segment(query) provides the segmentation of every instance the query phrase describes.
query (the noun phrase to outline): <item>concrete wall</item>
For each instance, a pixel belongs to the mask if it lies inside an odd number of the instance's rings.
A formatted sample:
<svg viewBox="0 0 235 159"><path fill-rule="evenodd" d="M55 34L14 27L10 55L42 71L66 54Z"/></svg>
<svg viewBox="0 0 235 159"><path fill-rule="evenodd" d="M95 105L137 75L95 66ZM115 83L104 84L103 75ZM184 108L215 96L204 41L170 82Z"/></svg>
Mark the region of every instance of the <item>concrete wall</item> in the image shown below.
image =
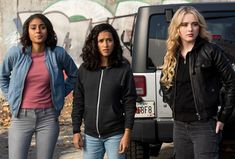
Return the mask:
<svg viewBox="0 0 235 159"><path fill-rule="evenodd" d="M14 43L16 39L12 39L12 37L16 37L17 35L17 29L15 24L13 20L17 18L17 12L20 11L24 11L28 12L38 10L43 10L44 7L48 5L50 1L46 0L0 0L0 64L5 53L7 48L8 48ZM15 33L15 36L11 36L14 35Z"/></svg>
<svg viewBox="0 0 235 159"><path fill-rule="evenodd" d="M22 29L22 25L26 18L31 14L38 12L45 14L52 22L58 37L58 45L63 46L71 55L78 65L81 63L81 59L79 57L84 41L92 26L98 23L102 22L107 21L113 25L117 30L120 36L123 31L125 31L127 36L126 38L130 38L130 33L132 32L132 28L134 19L133 13L136 13L140 6L164 3L171 3L171 0L125 0L127 1L119 0L0 0L0 51L0 65L2 61L7 49L18 42L19 37ZM174 2L190 2L193 0L174 0Z"/></svg>
<svg viewBox="0 0 235 159"><path fill-rule="evenodd" d="M137 11L138 7L144 5L149 5L154 3L158 0L149 0L133 1L129 1L129 8L114 0L0 0L0 65L2 61L7 49L18 42L19 34L21 31L24 20L31 14L38 12L45 14L52 22L56 31L59 40L57 44L67 48L72 55L74 59L78 64L80 61L76 55L79 54L84 41L87 34L92 24L102 21L107 21L107 17L111 18L118 15L131 14Z"/></svg>

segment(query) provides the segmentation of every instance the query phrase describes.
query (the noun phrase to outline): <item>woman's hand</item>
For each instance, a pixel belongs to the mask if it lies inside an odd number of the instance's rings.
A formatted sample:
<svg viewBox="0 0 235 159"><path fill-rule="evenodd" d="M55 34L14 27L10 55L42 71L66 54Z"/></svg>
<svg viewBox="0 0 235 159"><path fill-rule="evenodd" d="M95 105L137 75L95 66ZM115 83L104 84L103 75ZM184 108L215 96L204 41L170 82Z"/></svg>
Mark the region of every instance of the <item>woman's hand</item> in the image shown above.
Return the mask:
<svg viewBox="0 0 235 159"><path fill-rule="evenodd" d="M125 132L120 142L119 149L119 153L124 153L128 150L130 143L131 134L131 130L129 129L125 129Z"/></svg>
<svg viewBox="0 0 235 159"><path fill-rule="evenodd" d="M217 121L216 126L216 133L219 133L219 131L222 131L224 126L224 123L223 123L219 121Z"/></svg>
<svg viewBox="0 0 235 159"><path fill-rule="evenodd" d="M82 136L80 133L77 133L73 135L73 141L74 147L78 149L82 149L83 145L83 141Z"/></svg>

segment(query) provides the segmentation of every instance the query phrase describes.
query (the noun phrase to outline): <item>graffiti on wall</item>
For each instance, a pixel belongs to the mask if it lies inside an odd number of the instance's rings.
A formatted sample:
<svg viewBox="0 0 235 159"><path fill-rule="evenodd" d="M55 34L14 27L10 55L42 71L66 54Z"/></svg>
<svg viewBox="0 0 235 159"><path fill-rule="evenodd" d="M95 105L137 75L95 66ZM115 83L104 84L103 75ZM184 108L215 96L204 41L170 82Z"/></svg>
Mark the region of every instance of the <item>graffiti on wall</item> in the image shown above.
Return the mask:
<svg viewBox="0 0 235 159"><path fill-rule="evenodd" d="M47 6L44 10L40 11L18 12L18 17L13 20L17 29L18 34L14 33L8 38L12 45L13 44L18 42L13 39L18 39L19 35L22 31L22 25L27 18L31 15L35 13L41 13L47 16L51 21L53 25L58 38L58 45L63 46L69 53L79 66L81 62L80 55L86 37L93 26L100 23L105 22L112 24L117 31L120 36L125 32L126 33L124 38L128 41L132 39L133 27L135 19L135 16L139 7L144 6L155 4L166 3L171 3L171 0L65 0L59 0ZM123 46L126 57L129 59L130 57L129 51ZM180 2L190 2L190 0L177 0ZM176 3L176 0L173 1Z"/></svg>

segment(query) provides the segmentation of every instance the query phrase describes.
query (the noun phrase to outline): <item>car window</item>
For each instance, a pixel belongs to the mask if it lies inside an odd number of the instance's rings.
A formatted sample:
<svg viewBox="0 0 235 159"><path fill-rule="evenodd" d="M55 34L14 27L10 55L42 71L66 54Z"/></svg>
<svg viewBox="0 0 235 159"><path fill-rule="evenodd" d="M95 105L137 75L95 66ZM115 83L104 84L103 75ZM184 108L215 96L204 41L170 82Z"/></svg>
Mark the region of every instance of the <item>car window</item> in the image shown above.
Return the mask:
<svg viewBox="0 0 235 159"><path fill-rule="evenodd" d="M208 29L212 34L213 41L223 48L227 54L229 58L235 62L235 52L234 54L235 46L235 13L233 12L225 12L217 13L219 12L215 12L213 13L202 13L206 20L207 21ZM150 18L149 30L148 41L148 52L147 67L148 69L155 68L156 68L162 65L164 56L166 52L166 48L167 30L169 24L166 20L164 15L162 14L155 14L157 15L152 15Z"/></svg>
<svg viewBox="0 0 235 159"><path fill-rule="evenodd" d="M154 15L150 17L149 34L148 39L149 37L148 46L148 57L147 66L149 69L162 65L164 54L165 56L166 48L166 44L165 44L167 37L167 33L168 23L165 18L164 14L157 14L159 15Z"/></svg>
<svg viewBox="0 0 235 159"><path fill-rule="evenodd" d="M235 62L235 51L234 53L235 47L235 13L225 12L227 13L222 13L218 15L219 14L214 13L214 14L205 15L206 18L209 31L211 31L212 35L213 41L223 48L228 56L232 62Z"/></svg>

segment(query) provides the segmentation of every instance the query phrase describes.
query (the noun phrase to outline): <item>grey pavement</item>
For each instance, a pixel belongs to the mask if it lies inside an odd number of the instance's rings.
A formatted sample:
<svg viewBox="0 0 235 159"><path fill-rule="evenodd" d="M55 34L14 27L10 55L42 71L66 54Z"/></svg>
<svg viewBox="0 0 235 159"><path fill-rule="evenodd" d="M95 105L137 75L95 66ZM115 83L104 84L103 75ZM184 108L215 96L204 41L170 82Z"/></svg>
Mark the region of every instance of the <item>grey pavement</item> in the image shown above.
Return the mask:
<svg viewBox="0 0 235 159"><path fill-rule="evenodd" d="M67 128L64 125L61 129L60 135L55 150L53 159L82 159L82 151L74 148L72 142L72 134L67 130L63 130ZM8 129L6 128L0 127L0 159L8 159L8 146L7 142L8 138ZM151 159L169 159L171 158L172 150L173 146L172 143L164 143L158 157L151 157ZM35 142L33 138L32 142L28 157L28 159L35 159L36 151L35 146ZM105 159L107 159L107 156L105 156Z"/></svg>

